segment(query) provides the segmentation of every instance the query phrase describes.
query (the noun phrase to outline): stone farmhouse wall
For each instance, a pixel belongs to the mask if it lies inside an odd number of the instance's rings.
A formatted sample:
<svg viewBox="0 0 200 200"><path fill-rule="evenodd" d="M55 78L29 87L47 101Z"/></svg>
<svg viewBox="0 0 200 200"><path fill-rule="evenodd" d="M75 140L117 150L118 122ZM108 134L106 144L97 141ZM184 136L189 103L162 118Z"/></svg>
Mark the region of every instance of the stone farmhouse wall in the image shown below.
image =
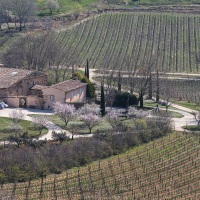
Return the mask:
<svg viewBox="0 0 200 200"><path fill-rule="evenodd" d="M35 85L46 85L47 83L47 76L45 75L36 76L38 75L34 76L28 76L25 78L21 80L17 83L8 88L4 89L0 89L0 97L4 97L19 96L26 96L30 94L30 88L31 88Z"/></svg>

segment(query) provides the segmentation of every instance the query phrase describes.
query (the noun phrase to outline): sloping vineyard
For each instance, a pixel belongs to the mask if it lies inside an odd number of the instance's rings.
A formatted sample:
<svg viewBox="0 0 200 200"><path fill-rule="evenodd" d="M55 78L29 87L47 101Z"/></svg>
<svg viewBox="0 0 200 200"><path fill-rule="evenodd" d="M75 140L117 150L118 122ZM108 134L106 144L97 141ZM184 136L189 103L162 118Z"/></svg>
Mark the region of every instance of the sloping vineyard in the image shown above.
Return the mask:
<svg viewBox="0 0 200 200"><path fill-rule="evenodd" d="M100 161L85 167L78 170L71 170L64 174L50 178L46 178L39 180L31 181L24 183L18 183L3 185L1 186L0 195L0 199L86 199L158 199L200 199L200 138L191 134L175 133L139 147L125 154L117 156L111 159Z"/></svg>
<svg viewBox="0 0 200 200"><path fill-rule="evenodd" d="M64 33L58 33L59 35L55 39L61 41L61 47L66 53L66 63L69 65L83 66L86 64L86 60L89 59L90 65L91 67L100 68L121 69L126 70L132 66L143 66L151 60L156 60L155 67L159 67L161 71L174 72L199 72L200 64L200 15L166 14L134 13L113 13L111 14L104 14L85 21Z"/></svg>

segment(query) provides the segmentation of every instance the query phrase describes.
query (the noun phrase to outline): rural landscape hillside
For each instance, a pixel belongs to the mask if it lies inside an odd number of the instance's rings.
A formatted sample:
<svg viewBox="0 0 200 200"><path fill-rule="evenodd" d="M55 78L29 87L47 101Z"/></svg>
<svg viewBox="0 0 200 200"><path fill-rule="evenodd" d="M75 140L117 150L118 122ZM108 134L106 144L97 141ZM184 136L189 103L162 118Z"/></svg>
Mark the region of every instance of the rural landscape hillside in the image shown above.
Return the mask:
<svg viewBox="0 0 200 200"><path fill-rule="evenodd" d="M200 11L200 0L9 0L0 0L0 199L5 200L36 200L40 199L48 200L52 199L61 200L109 200L156 199L160 200L171 199L200 199Z"/></svg>
<svg viewBox="0 0 200 200"><path fill-rule="evenodd" d="M199 182L200 178L199 171L199 160L200 162L199 153L200 149L199 136L190 135L179 133L175 133L137 148L126 153L109 159L100 161L79 169L66 171L64 174L53 176L40 180L31 181L26 183L19 183L8 185L4 185L1 189L0 195L4 199L9 199L13 198L18 199L99 199L200 199L200 187Z"/></svg>

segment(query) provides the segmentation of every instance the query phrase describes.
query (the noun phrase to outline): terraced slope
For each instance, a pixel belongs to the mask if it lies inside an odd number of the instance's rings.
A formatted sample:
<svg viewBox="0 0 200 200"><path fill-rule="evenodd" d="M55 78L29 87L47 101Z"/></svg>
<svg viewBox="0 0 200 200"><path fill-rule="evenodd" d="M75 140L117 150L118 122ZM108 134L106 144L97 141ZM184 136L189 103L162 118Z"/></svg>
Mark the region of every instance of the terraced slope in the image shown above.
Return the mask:
<svg viewBox="0 0 200 200"><path fill-rule="evenodd" d="M143 66L152 59L156 60L155 66L159 66L161 70L173 72L199 72L200 66L200 15L184 15L160 14L138 13L113 13L111 14L104 14L93 18L84 22L65 32L60 32L57 38L62 42L62 49L66 52L66 59L68 64L74 64L78 66L82 66L85 65L87 59L89 59L91 67L100 68L121 69L125 70L135 65Z"/></svg>
<svg viewBox="0 0 200 200"><path fill-rule="evenodd" d="M42 180L33 181L25 183L11 184L5 185L1 187L0 194L1 199L31 199L105 199L189 199L200 199L200 145L200 140L198 137L191 135L173 134L139 147L123 155L118 156L98 162L78 170L71 170L64 174Z"/></svg>

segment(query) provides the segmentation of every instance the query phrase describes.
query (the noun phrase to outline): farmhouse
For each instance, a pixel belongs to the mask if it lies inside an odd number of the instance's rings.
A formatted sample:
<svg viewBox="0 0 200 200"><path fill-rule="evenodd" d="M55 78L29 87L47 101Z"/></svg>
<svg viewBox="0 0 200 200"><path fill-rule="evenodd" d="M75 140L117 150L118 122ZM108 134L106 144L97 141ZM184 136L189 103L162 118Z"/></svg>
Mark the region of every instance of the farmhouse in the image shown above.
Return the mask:
<svg viewBox="0 0 200 200"><path fill-rule="evenodd" d="M35 84L46 85L47 83L47 75L43 73L38 71L24 70L12 68L8 68L0 67L0 99L7 102L9 106L16 107L26 107L26 100L27 96L30 94L30 90Z"/></svg>
<svg viewBox="0 0 200 200"><path fill-rule="evenodd" d="M51 109L53 104L57 101L64 103L69 102L67 103L81 102L85 100L86 96L86 85L88 84L83 83L78 80L68 80L51 86L47 86L47 76L45 73L37 71L25 70L18 69L12 68L8 68L0 67L0 100L5 101L9 106L14 107L40 108Z"/></svg>

